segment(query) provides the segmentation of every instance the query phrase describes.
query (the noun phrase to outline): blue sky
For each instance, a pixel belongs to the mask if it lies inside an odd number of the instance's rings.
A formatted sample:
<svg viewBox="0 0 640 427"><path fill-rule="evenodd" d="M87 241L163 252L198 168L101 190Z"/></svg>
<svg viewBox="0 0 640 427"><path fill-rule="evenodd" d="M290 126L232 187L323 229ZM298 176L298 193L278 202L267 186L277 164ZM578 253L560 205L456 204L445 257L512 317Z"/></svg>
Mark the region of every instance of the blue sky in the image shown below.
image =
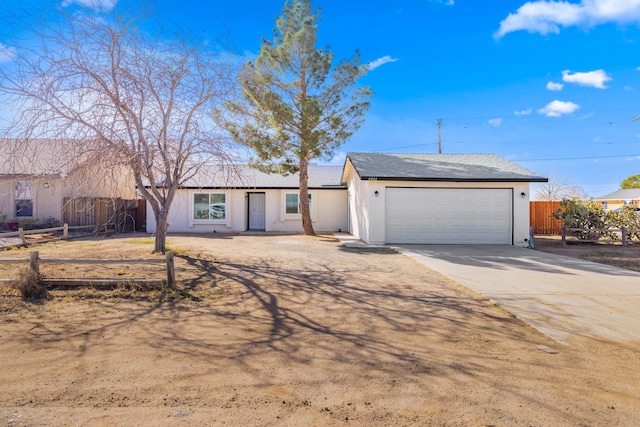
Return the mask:
<svg viewBox="0 0 640 427"><path fill-rule="evenodd" d="M344 1L327 0L313 2L323 10L319 27L319 45L330 45L339 60L359 49L364 62L370 63L370 72L361 80L376 93L364 125L340 150L333 162L340 163L347 151L359 151L437 153L438 119L442 119L441 133L443 153L496 153L546 176L556 177L585 189L590 196L598 196L618 189L621 180L640 171L640 121L631 122L640 112L640 0L523 1L519 0L448 0ZM227 30L233 47L248 56L257 55L262 37L269 38L284 1L270 0L235 2L212 0L183 0L179 2L165 0L158 2L163 18L213 40ZM52 0L64 5L111 7L116 0ZM0 44L0 60L9 61L11 55Z"/></svg>

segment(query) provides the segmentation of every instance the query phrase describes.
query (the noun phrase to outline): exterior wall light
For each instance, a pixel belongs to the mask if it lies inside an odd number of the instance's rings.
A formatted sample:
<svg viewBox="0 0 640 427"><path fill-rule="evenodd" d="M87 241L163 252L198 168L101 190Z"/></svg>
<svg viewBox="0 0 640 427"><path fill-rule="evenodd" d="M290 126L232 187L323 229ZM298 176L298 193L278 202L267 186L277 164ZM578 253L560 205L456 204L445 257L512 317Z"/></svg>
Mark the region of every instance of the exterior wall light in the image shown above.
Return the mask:
<svg viewBox="0 0 640 427"><path fill-rule="evenodd" d="M379 196L379 192L376 190L374 193L375 197L378 197Z"/></svg>
<svg viewBox="0 0 640 427"><path fill-rule="evenodd" d="M50 185L48 181L45 181L43 185L43 186L45 189L49 189L50 187Z"/></svg>
<svg viewBox="0 0 640 427"><path fill-rule="evenodd" d="M521 198L525 198L526 197L526 193L525 192L521 192Z"/></svg>

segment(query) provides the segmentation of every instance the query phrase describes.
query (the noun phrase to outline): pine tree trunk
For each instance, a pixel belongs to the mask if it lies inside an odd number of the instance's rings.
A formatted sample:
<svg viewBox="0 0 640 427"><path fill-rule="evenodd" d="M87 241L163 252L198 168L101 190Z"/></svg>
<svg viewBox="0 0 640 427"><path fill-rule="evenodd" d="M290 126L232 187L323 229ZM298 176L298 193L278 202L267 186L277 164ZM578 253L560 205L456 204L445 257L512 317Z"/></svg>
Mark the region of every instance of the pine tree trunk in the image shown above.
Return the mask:
<svg viewBox="0 0 640 427"><path fill-rule="evenodd" d="M315 234L312 223L310 211L308 192L308 159L300 157L300 162L299 181L300 179L299 199L301 211L302 222L304 234L307 235L314 236Z"/></svg>

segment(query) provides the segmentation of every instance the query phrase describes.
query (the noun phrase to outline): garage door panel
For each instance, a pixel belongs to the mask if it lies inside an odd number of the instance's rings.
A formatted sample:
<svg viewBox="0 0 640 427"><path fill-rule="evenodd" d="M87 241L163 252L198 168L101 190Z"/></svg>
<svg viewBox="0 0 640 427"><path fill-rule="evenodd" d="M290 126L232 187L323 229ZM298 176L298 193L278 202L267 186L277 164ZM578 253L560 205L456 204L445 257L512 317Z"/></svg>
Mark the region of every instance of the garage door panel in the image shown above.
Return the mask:
<svg viewBox="0 0 640 427"><path fill-rule="evenodd" d="M512 189L480 189L386 188L386 243L462 244L512 244Z"/></svg>

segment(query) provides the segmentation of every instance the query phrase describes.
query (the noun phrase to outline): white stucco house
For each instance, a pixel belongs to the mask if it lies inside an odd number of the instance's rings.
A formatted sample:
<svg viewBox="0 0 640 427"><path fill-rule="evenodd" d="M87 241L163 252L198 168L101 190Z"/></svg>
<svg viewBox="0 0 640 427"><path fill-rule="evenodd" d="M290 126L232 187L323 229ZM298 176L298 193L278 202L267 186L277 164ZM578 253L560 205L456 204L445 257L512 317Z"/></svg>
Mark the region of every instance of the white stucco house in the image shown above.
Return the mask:
<svg viewBox="0 0 640 427"><path fill-rule="evenodd" d="M404 243L415 244L491 244L526 245L529 234L529 186L531 182L547 182L545 178L499 156L483 154L405 154L349 153L343 166L309 166L309 190L314 228L317 232L345 231L370 244ZM179 190L169 215L169 232L232 232L255 231L278 232L302 232L298 203L298 176L268 175L245 166L230 174L203 173L189 181ZM147 232L155 232L155 219L149 206L147 212Z"/></svg>
<svg viewBox="0 0 640 427"><path fill-rule="evenodd" d="M206 233L211 232L225 233L249 231L282 232L302 232L302 225L298 199L299 183L298 174L286 176L263 173L247 166L238 166L231 170L221 171L213 167L201 170L199 174L186 182L178 191L170 210L168 220L169 225L168 232ZM347 229L347 188L340 181L342 167L309 165L309 188L311 217L315 231L324 233ZM151 206L147 205L147 232L156 232L156 223Z"/></svg>

